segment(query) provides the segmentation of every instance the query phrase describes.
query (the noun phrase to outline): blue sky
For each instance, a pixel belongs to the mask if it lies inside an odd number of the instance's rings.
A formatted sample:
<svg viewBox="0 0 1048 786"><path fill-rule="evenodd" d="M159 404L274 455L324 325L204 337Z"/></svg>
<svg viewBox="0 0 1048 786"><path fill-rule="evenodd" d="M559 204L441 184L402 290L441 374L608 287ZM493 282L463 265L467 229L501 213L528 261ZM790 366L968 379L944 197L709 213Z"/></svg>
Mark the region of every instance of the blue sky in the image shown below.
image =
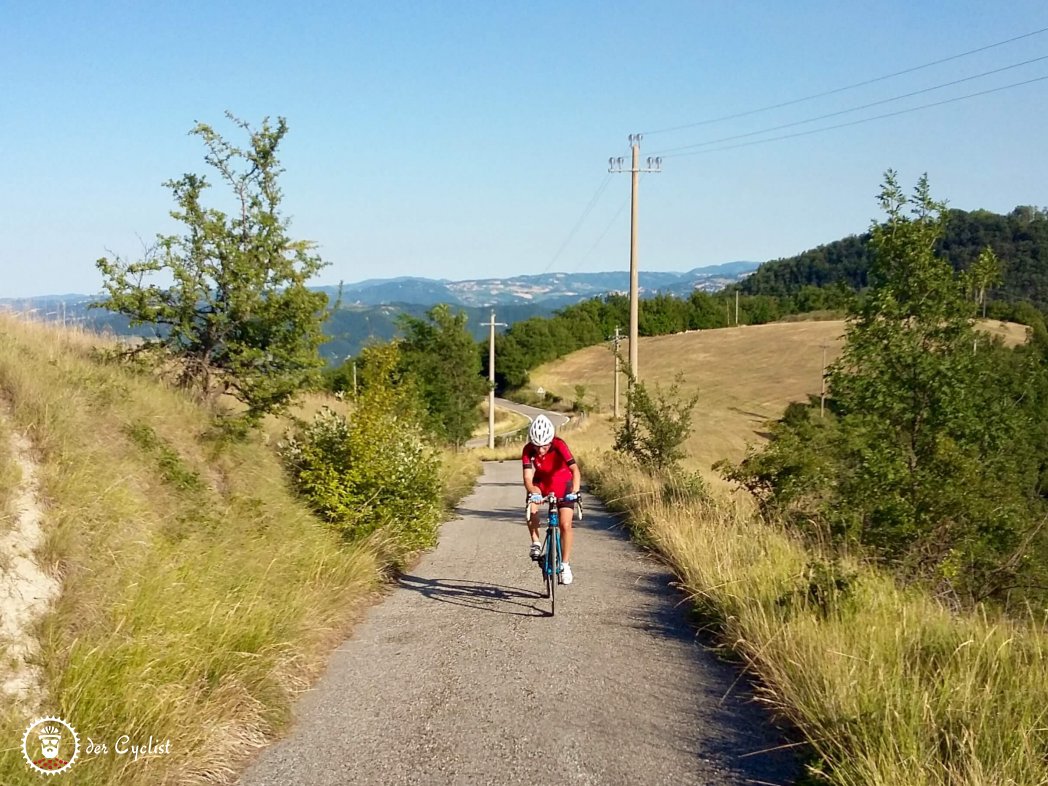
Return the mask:
<svg viewBox="0 0 1048 786"><path fill-rule="evenodd" d="M737 260L765 261L863 231L879 215L875 198L885 169L895 168L908 189L927 171L934 195L959 208L1006 212L1019 204L1048 205L1048 158L1044 150L1048 80L849 127L727 149L722 148L893 112L1048 75L1048 59L871 108L764 134L743 135L881 101L1048 55L1048 32L829 96L717 123L697 124L862 82L1048 28L1048 6L1043 0L861 3L802 0L675 2L272 3L268 2L9 2L0 5L0 298L100 290L94 259L107 254L136 258L156 234L177 232L167 180L188 172L207 173L201 141L187 132L199 120L243 141L223 118L226 109L256 125L263 117L285 116L291 128L283 147L285 206L293 237L314 240L328 263L316 284L408 275L458 279L629 268L629 175L607 173L608 156L628 155L627 135L643 131L642 157L732 136L732 141L665 154L662 173L643 177L640 188L640 265L650 270L679 270Z"/></svg>

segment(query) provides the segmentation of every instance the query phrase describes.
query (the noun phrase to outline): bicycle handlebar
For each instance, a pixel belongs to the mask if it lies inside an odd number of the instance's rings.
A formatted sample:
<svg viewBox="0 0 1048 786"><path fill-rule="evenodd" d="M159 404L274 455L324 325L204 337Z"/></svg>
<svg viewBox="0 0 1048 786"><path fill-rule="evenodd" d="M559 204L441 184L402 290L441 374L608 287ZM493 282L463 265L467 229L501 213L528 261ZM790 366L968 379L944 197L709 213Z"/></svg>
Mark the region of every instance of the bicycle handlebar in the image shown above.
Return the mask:
<svg viewBox="0 0 1048 786"><path fill-rule="evenodd" d="M524 512L526 521L530 521L530 505L545 502L551 506L555 505L561 500L553 492L543 497L537 502L532 502L530 495L525 504ZM583 514L581 492L575 494L575 499L571 501L577 512L577 518L581 521ZM562 501L568 501L566 497Z"/></svg>

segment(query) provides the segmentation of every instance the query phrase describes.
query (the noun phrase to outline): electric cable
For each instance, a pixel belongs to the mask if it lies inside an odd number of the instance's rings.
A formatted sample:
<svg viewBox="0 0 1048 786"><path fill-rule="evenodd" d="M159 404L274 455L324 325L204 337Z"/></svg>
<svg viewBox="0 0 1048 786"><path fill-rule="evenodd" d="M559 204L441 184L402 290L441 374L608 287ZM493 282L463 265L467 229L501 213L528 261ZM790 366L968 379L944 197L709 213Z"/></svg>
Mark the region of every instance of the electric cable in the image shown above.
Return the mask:
<svg viewBox="0 0 1048 786"><path fill-rule="evenodd" d="M682 125L649 131L641 133L648 135L672 132L725 121L785 107L832 95L911 73L958 59L1044 33L1048 31L1047 27L934 61L856 83L776 104L770 105L733 114Z"/></svg>
<svg viewBox="0 0 1048 786"><path fill-rule="evenodd" d="M559 258L593 209L611 180L611 174L609 171L605 176L577 221L550 261L541 272L543 274L549 271Z"/></svg>
<svg viewBox="0 0 1048 786"><path fill-rule="evenodd" d="M757 140L716 148L671 154L663 157L670 158L676 158L697 154L718 152L765 143L804 136L856 125L877 120L901 115L929 108L956 102L1038 82L1048 80L1048 75L1026 80L940 101L848 122L816 129Z"/></svg>
<svg viewBox="0 0 1048 786"><path fill-rule="evenodd" d="M656 155L666 155L696 148L754 136L823 120L916 96L1027 65L1048 59L1048 54L1018 63L984 72L908 93L829 113L801 120L753 131L659 151Z"/></svg>

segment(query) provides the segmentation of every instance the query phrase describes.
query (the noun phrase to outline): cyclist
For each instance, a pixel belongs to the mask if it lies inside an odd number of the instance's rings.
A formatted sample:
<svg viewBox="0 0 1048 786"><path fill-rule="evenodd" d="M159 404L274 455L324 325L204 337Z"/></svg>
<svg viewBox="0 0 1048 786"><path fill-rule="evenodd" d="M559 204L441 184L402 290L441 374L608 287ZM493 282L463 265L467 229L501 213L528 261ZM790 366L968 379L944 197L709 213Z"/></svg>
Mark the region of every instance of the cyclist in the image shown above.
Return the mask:
<svg viewBox="0 0 1048 786"><path fill-rule="evenodd" d="M541 551L539 532L539 504L551 493L556 493L559 512L559 526L562 549L562 570L561 579L564 584L572 584L573 577L569 562L572 548L572 518L575 502L578 498L581 480L580 472L576 461L564 440L555 436L554 424L544 415L538 415L532 422L529 431L529 441L522 450L523 480L528 496L528 525L531 541L529 556L533 559L538 559Z"/></svg>

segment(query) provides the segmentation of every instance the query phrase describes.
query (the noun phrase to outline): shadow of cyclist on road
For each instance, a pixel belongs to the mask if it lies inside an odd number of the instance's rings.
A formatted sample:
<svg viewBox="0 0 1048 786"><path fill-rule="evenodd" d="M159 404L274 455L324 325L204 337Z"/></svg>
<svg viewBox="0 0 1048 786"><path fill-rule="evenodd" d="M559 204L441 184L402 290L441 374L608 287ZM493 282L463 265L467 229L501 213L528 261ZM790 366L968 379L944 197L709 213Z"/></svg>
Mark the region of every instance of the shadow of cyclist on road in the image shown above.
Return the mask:
<svg viewBox="0 0 1048 786"><path fill-rule="evenodd" d="M435 600L497 613L521 616L538 616L546 614L530 601L543 598L540 592L482 582L473 582L454 579L431 579L402 573L396 580L400 587L416 591L428 598Z"/></svg>

